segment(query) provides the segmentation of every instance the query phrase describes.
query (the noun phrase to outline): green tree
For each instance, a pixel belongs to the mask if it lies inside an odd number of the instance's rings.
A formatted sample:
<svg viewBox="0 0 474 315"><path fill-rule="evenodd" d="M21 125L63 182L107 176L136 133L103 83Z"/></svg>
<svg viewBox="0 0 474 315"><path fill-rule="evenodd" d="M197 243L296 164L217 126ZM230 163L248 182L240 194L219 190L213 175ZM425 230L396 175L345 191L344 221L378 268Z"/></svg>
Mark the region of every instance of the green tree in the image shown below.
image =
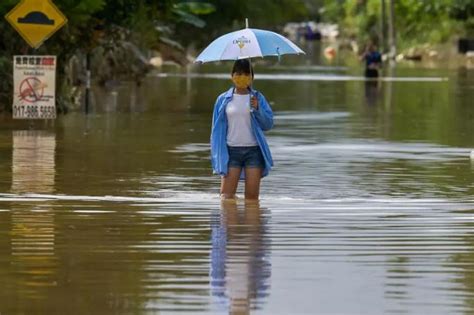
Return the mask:
<svg viewBox="0 0 474 315"><path fill-rule="evenodd" d="M473 34L474 26L474 2L470 0L395 0L395 18L397 33L397 42L402 48L423 43L430 43L434 44L444 42L455 36L459 36ZM323 10L323 20L341 25L343 33L348 36L355 35L360 40L365 40L369 38L377 38L380 32L381 14L381 0L326 0ZM388 6L389 0L385 0Z"/></svg>
<svg viewBox="0 0 474 315"><path fill-rule="evenodd" d="M201 27L206 23L197 16L213 12L214 7L208 3L186 2L170 0L55 0L55 4L64 14L68 19L68 23L37 50L30 49L27 44L3 18L0 23L0 72L3 79L0 83L0 105L7 109L11 108L12 98L12 57L16 54L52 54L58 57L59 90L58 101L58 107L60 111L65 111L69 104L69 94L72 82L65 80L66 63L73 56L79 52L90 52L97 44L104 45L102 52L121 52L116 48L135 46L143 50L155 48L161 36L170 35L163 31L168 28L158 27L166 24L171 30L175 24L186 24ZM0 15L4 16L20 1L16 0L5 0L0 3ZM117 66L125 69L129 66L127 62ZM98 42L98 33L102 33L102 41ZM123 45L126 41L129 45Z"/></svg>
<svg viewBox="0 0 474 315"><path fill-rule="evenodd" d="M260 1L246 0L233 1L227 0L208 0L216 9L213 13L203 16L203 20L207 23L201 31L190 31L189 27L181 23L177 24L177 29L176 33L181 40L186 43L194 43L201 47L205 46L211 40L225 33L237 30L245 27L245 18L249 18L249 26L253 28L258 28L274 30L278 31L286 22L307 20L310 16L309 7L304 0L258 0Z"/></svg>

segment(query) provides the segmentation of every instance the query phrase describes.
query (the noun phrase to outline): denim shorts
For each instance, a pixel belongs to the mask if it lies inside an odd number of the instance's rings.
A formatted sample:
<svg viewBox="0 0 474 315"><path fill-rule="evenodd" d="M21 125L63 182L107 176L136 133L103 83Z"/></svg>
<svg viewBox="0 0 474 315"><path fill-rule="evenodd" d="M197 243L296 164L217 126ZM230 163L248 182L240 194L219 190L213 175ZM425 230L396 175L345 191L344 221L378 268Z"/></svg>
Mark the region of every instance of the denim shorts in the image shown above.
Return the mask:
<svg viewBox="0 0 474 315"><path fill-rule="evenodd" d="M265 162L259 146L245 147L234 147L228 146L229 158L228 167L243 168L265 168Z"/></svg>

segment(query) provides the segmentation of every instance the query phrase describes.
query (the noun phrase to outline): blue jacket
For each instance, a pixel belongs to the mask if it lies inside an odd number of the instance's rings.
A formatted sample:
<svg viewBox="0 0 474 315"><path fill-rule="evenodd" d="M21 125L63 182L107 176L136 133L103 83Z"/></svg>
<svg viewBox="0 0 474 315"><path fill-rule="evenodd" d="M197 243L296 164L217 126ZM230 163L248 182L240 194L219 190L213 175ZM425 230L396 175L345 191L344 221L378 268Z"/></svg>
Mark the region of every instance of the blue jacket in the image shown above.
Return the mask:
<svg viewBox="0 0 474 315"><path fill-rule="evenodd" d="M227 146L227 133L228 125L226 112L225 110L228 103L232 100L234 88L232 87L227 91L219 95L214 106L211 135L211 161L214 174L227 175L228 171L228 162L229 158ZM251 121L252 129L265 161L265 167L263 171L262 177L267 176L273 165L271 153L263 132L273 127L273 111L263 95L258 91L251 89L250 92L252 95L256 96L259 104L258 110L251 109ZM243 169L240 178L245 179L245 173Z"/></svg>

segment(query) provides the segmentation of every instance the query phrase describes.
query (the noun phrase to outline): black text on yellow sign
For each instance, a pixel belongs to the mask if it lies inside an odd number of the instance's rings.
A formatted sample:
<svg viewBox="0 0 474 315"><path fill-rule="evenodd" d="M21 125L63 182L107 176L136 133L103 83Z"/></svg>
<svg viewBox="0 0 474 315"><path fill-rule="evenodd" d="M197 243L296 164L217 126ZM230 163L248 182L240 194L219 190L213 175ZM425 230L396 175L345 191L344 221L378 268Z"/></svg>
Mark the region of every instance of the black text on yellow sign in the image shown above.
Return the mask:
<svg viewBox="0 0 474 315"><path fill-rule="evenodd" d="M67 19L55 5L49 0L22 0L19 4L10 11L5 17L9 23L13 26L29 45L34 48L38 48L45 41L64 25L67 23Z"/></svg>

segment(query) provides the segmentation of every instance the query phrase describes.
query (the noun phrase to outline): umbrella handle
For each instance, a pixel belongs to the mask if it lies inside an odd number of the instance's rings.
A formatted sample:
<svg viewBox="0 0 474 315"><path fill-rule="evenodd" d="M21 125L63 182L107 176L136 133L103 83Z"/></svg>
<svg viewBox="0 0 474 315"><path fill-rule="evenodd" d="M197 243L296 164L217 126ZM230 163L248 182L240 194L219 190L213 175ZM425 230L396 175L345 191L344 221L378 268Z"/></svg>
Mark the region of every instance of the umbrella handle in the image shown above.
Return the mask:
<svg viewBox="0 0 474 315"><path fill-rule="evenodd" d="M250 112L254 112L255 110L253 106L252 105L252 98L255 97L257 97L251 92L253 91L250 91L249 96L249 108Z"/></svg>
<svg viewBox="0 0 474 315"><path fill-rule="evenodd" d="M249 108L251 113L252 111L253 113L254 109L251 104L252 99L253 95L252 93L253 89L253 76L252 78L250 87L249 98ZM251 58L248 58L249 62L249 72L252 77L252 69ZM246 23L248 23L248 19L246 19Z"/></svg>

